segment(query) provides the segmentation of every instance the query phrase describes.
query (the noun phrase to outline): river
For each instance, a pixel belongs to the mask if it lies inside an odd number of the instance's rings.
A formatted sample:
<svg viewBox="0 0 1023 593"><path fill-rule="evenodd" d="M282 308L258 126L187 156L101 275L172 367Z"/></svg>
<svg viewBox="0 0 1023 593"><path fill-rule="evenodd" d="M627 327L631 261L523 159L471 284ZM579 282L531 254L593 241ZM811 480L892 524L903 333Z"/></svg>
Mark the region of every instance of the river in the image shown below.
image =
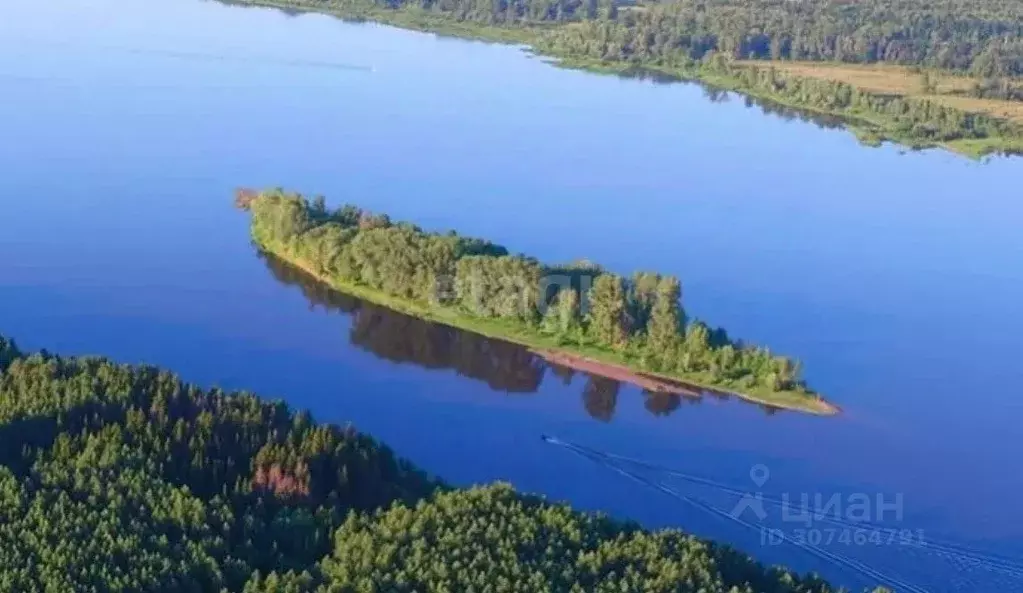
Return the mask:
<svg viewBox="0 0 1023 593"><path fill-rule="evenodd" d="M839 499L846 510L863 494L885 522L929 542L944 540L1002 555L1023 555L1019 424L1023 411L1023 238L1022 159L996 157L978 163L940 151L906 152L894 146L864 148L847 132L765 112L733 95L717 96L695 85L629 80L555 68L515 47L456 40L380 26L199 1L55 0L0 7L0 331L27 347L167 366L187 380L279 397L328 421L352 421L426 469L460 485L506 479L518 488L656 526L675 526L734 543L761 559L818 571L856 589L878 580L684 503L680 497L698 496L729 512L737 497L665 477L678 498L645 486L539 438L545 435L656 464L763 495ZM331 205L349 201L435 230L456 229L553 262L587 258L623 273L646 268L682 277L686 310L738 336L802 359L810 384L845 409L836 419L778 412L731 400L675 400L546 367L517 348L417 322L303 285L302 277L258 255L249 243L246 216L232 208L233 188L281 186L327 196ZM1019 571L947 556L911 541L853 541L827 547L931 591L1004 591L1023 587ZM809 532L775 507L770 523L794 539ZM877 496L900 510L876 508Z"/></svg>

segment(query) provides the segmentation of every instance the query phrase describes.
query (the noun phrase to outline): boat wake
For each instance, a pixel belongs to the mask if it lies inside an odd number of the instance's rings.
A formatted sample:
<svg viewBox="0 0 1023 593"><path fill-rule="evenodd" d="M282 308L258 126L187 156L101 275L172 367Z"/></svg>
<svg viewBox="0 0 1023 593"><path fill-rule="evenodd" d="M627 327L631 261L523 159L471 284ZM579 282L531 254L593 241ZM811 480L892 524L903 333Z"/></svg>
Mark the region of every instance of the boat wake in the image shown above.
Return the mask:
<svg viewBox="0 0 1023 593"><path fill-rule="evenodd" d="M762 543L767 539L773 545L788 545L873 585L882 585L899 592L915 593L962 592L981 593L1023 589L1023 560L974 548L959 542L938 540L920 535L921 531L844 518L835 514L812 514L813 521L826 526L809 532L819 537L806 537L807 531L786 530L765 521L768 514L764 510L768 505L792 516L807 516L808 509L791 503L786 497L772 497L748 491L699 476L636 459L604 452L549 436L542 436L546 443L560 447L646 487L653 489L702 512L761 534ZM719 506L693 494L692 487L705 488L731 499L729 507ZM759 509L758 522L751 522L743 511L748 505ZM869 565L859 557L870 551L874 552ZM906 575L911 567L922 574Z"/></svg>

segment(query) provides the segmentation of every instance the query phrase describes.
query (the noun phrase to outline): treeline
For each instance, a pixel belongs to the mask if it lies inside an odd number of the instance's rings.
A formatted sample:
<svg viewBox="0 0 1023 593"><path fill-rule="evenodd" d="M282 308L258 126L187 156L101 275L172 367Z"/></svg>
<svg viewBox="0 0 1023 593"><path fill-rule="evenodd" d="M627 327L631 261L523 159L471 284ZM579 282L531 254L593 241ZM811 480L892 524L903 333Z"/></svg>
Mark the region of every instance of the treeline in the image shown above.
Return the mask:
<svg viewBox="0 0 1023 593"><path fill-rule="evenodd" d="M846 83L820 79L786 76L771 68L756 68L736 66L717 57L702 67L721 72L738 80L743 88L758 90L808 107L817 108L833 113L843 113L852 118L879 115L892 125L886 130L877 130L910 141L941 142L956 140L1023 135L1023 131L1009 122L978 113L972 113L944 106L932 101L866 92Z"/></svg>
<svg viewBox="0 0 1023 593"><path fill-rule="evenodd" d="M733 61L727 53L715 51L701 52L698 59L685 47L643 44L660 36L655 32L647 32L626 23L610 21L591 21L577 26L548 32L538 44L539 48L549 53L599 63L626 62L638 67L651 67L688 72L697 77L713 80L719 79L731 86L811 109L844 115L883 137L910 143L927 143L967 139L1006 137L1023 138L1023 129L1007 120L944 106L930 100L869 92L843 82L784 74L769 66L754 66ZM1008 80L981 80L972 90L971 95L988 98L1016 99L1020 91Z"/></svg>
<svg viewBox="0 0 1023 593"><path fill-rule="evenodd" d="M1023 76L1023 6L1011 0L856 0L808 0L797 2L778 0L668 0L660 3L646 2L633 6L623 1L603 19L582 19L591 23L602 20L618 25L616 34L609 36L603 52L607 57L657 62L666 59L700 60L715 52L737 60L792 60L909 65L968 72L980 77ZM598 37L589 37L595 45L602 42Z"/></svg>
<svg viewBox="0 0 1023 593"><path fill-rule="evenodd" d="M805 60L912 65L968 72L981 77L1023 76L1023 5L1015 0L805 0L665 0L659 1L609 0L290 0L285 4L352 14L374 10L413 10L461 21L516 27L548 23L597 23L614 25L615 33L604 38L589 34L577 49L587 55L599 54L606 59L656 62L683 57L697 61L716 51L734 59ZM574 32L570 27L559 31Z"/></svg>
<svg viewBox="0 0 1023 593"><path fill-rule="evenodd" d="M1023 84L1018 83L1006 78L986 78L974 84L969 95L980 98L1015 101L1023 101Z"/></svg>
<svg viewBox="0 0 1023 593"><path fill-rule="evenodd" d="M768 350L732 341L724 331L688 318L681 305L681 285L677 278L651 273L637 273L626 279L589 264L550 267L485 241L448 234L428 233L409 223L393 223L385 216L372 215L349 205L329 212L321 198L310 202L301 196L273 190L245 200L252 214L252 235L257 244L288 259L297 259L317 274L345 284L363 286L395 298L455 312L468 318L500 323L510 334L543 337L561 346L582 351L593 348L616 354L639 369L666 373L716 387L746 391L794 392L813 397L799 378L799 365L788 358L772 355Z"/></svg>
<svg viewBox="0 0 1023 593"><path fill-rule="evenodd" d="M318 424L306 413L247 394L201 389L157 368L119 365L99 358L64 358L44 353L25 355L0 337L0 591L193 592L243 591L250 593L413 591L664 591L823 593L833 590L821 580L761 566L739 552L671 530L652 532L518 494L503 485L453 491L397 457L385 446L349 427Z"/></svg>

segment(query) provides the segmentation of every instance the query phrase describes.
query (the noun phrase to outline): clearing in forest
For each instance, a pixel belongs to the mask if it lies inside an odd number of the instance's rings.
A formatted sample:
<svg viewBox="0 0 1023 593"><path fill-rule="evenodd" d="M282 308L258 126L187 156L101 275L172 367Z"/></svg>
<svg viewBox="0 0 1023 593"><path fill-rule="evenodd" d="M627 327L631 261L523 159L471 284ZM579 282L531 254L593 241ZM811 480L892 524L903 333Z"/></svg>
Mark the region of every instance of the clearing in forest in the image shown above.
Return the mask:
<svg viewBox="0 0 1023 593"><path fill-rule="evenodd" d="M748 60L739 63L760 68L772 66L781 74L843 82L873 93L886 94L924 98L949 107L970 112L977 112L1023 124L1023 102L972 97L967 94L979 80L975 77L928 71L931 88L925 91L923 73L904 66L872 64L868 65L802 62L760 61ZM1015 80L1016 86L1023 86L1023 80Z"/></svg>

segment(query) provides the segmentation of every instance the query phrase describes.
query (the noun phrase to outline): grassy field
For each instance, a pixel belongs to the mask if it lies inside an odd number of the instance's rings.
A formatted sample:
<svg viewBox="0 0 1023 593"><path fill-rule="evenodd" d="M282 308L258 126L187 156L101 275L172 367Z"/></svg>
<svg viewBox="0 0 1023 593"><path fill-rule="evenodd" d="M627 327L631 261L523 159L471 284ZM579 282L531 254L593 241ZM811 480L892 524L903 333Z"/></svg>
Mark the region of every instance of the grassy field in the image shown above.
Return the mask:
<svg viewBox="0 0 1023 593"><path fill-rule="evenodd" d="M929 101L962 111L987 115L1023 127L1023 102L977 98L966 95L976 82L976 78L944 72L928 71L931 81L931 87L925 90L923 74L909 67L875 64L866 65L810 62L771 62L746 60L737 63L753 68L773 68L782 75L797 78L814 78L847 83L867 92L882 95L892 95ZM995 136L987 138L952 140L937 145L943 148L973 158L979 158L992 153L1023 153L1023 138L1015 135L1010 137ZM921 145L910 138L902 138L887 131L889 124L875 113L859 113L856 117L871 125L859 126L854 119L849 121L849 128L866 144L878 143L877 138L892 140L912 148L928 148L928 144ZM1016 85L1023 87L1023 80L1016 80ZM790 106L801 108L797 103Z"/></svg>
<svg viewBox="0 0 1023 593"><path fill-rule="evenodd" d="M568 347L553 337L540 334L521 324L466 316L451 308L434 306L395 297L365 286L344 282L322 275L312 266L291 254L281 245L277 245L257 236L252 237L259 247L305 272L322 283L338 291L410 316L468 331L484 336L517 344L536 351L562 352L569 355L581 355L598 362L634 368L636 362L621 354L592 346L573 345ZM710 376L702 373L668 374L641 371L646 375L670 381L681 381L709 392L724 393L754 403L790 410L825 416L839 414L839 409L819 396L793 391L773 391L762 388L739 390L713 383Z"/></svg>
<svg viewBox="0 0 1023 593"><path fill-rule="evenodd" d="M924 89L923 74L908 67L875 64L864 65L806 62L779 62L743 61L744 65L761 68L770 66L782 74L808 78L815 78L843 82L872 93L895 95L929 100L939 104L969 112L983 113L997 118L1004 119L1023 125L1023 102L975 98L966 95L979 80L973 77L940 72L927 72L933 86L928 90ZM1018 80L1015 85L1023 88L1023 80Z"/></svg>

